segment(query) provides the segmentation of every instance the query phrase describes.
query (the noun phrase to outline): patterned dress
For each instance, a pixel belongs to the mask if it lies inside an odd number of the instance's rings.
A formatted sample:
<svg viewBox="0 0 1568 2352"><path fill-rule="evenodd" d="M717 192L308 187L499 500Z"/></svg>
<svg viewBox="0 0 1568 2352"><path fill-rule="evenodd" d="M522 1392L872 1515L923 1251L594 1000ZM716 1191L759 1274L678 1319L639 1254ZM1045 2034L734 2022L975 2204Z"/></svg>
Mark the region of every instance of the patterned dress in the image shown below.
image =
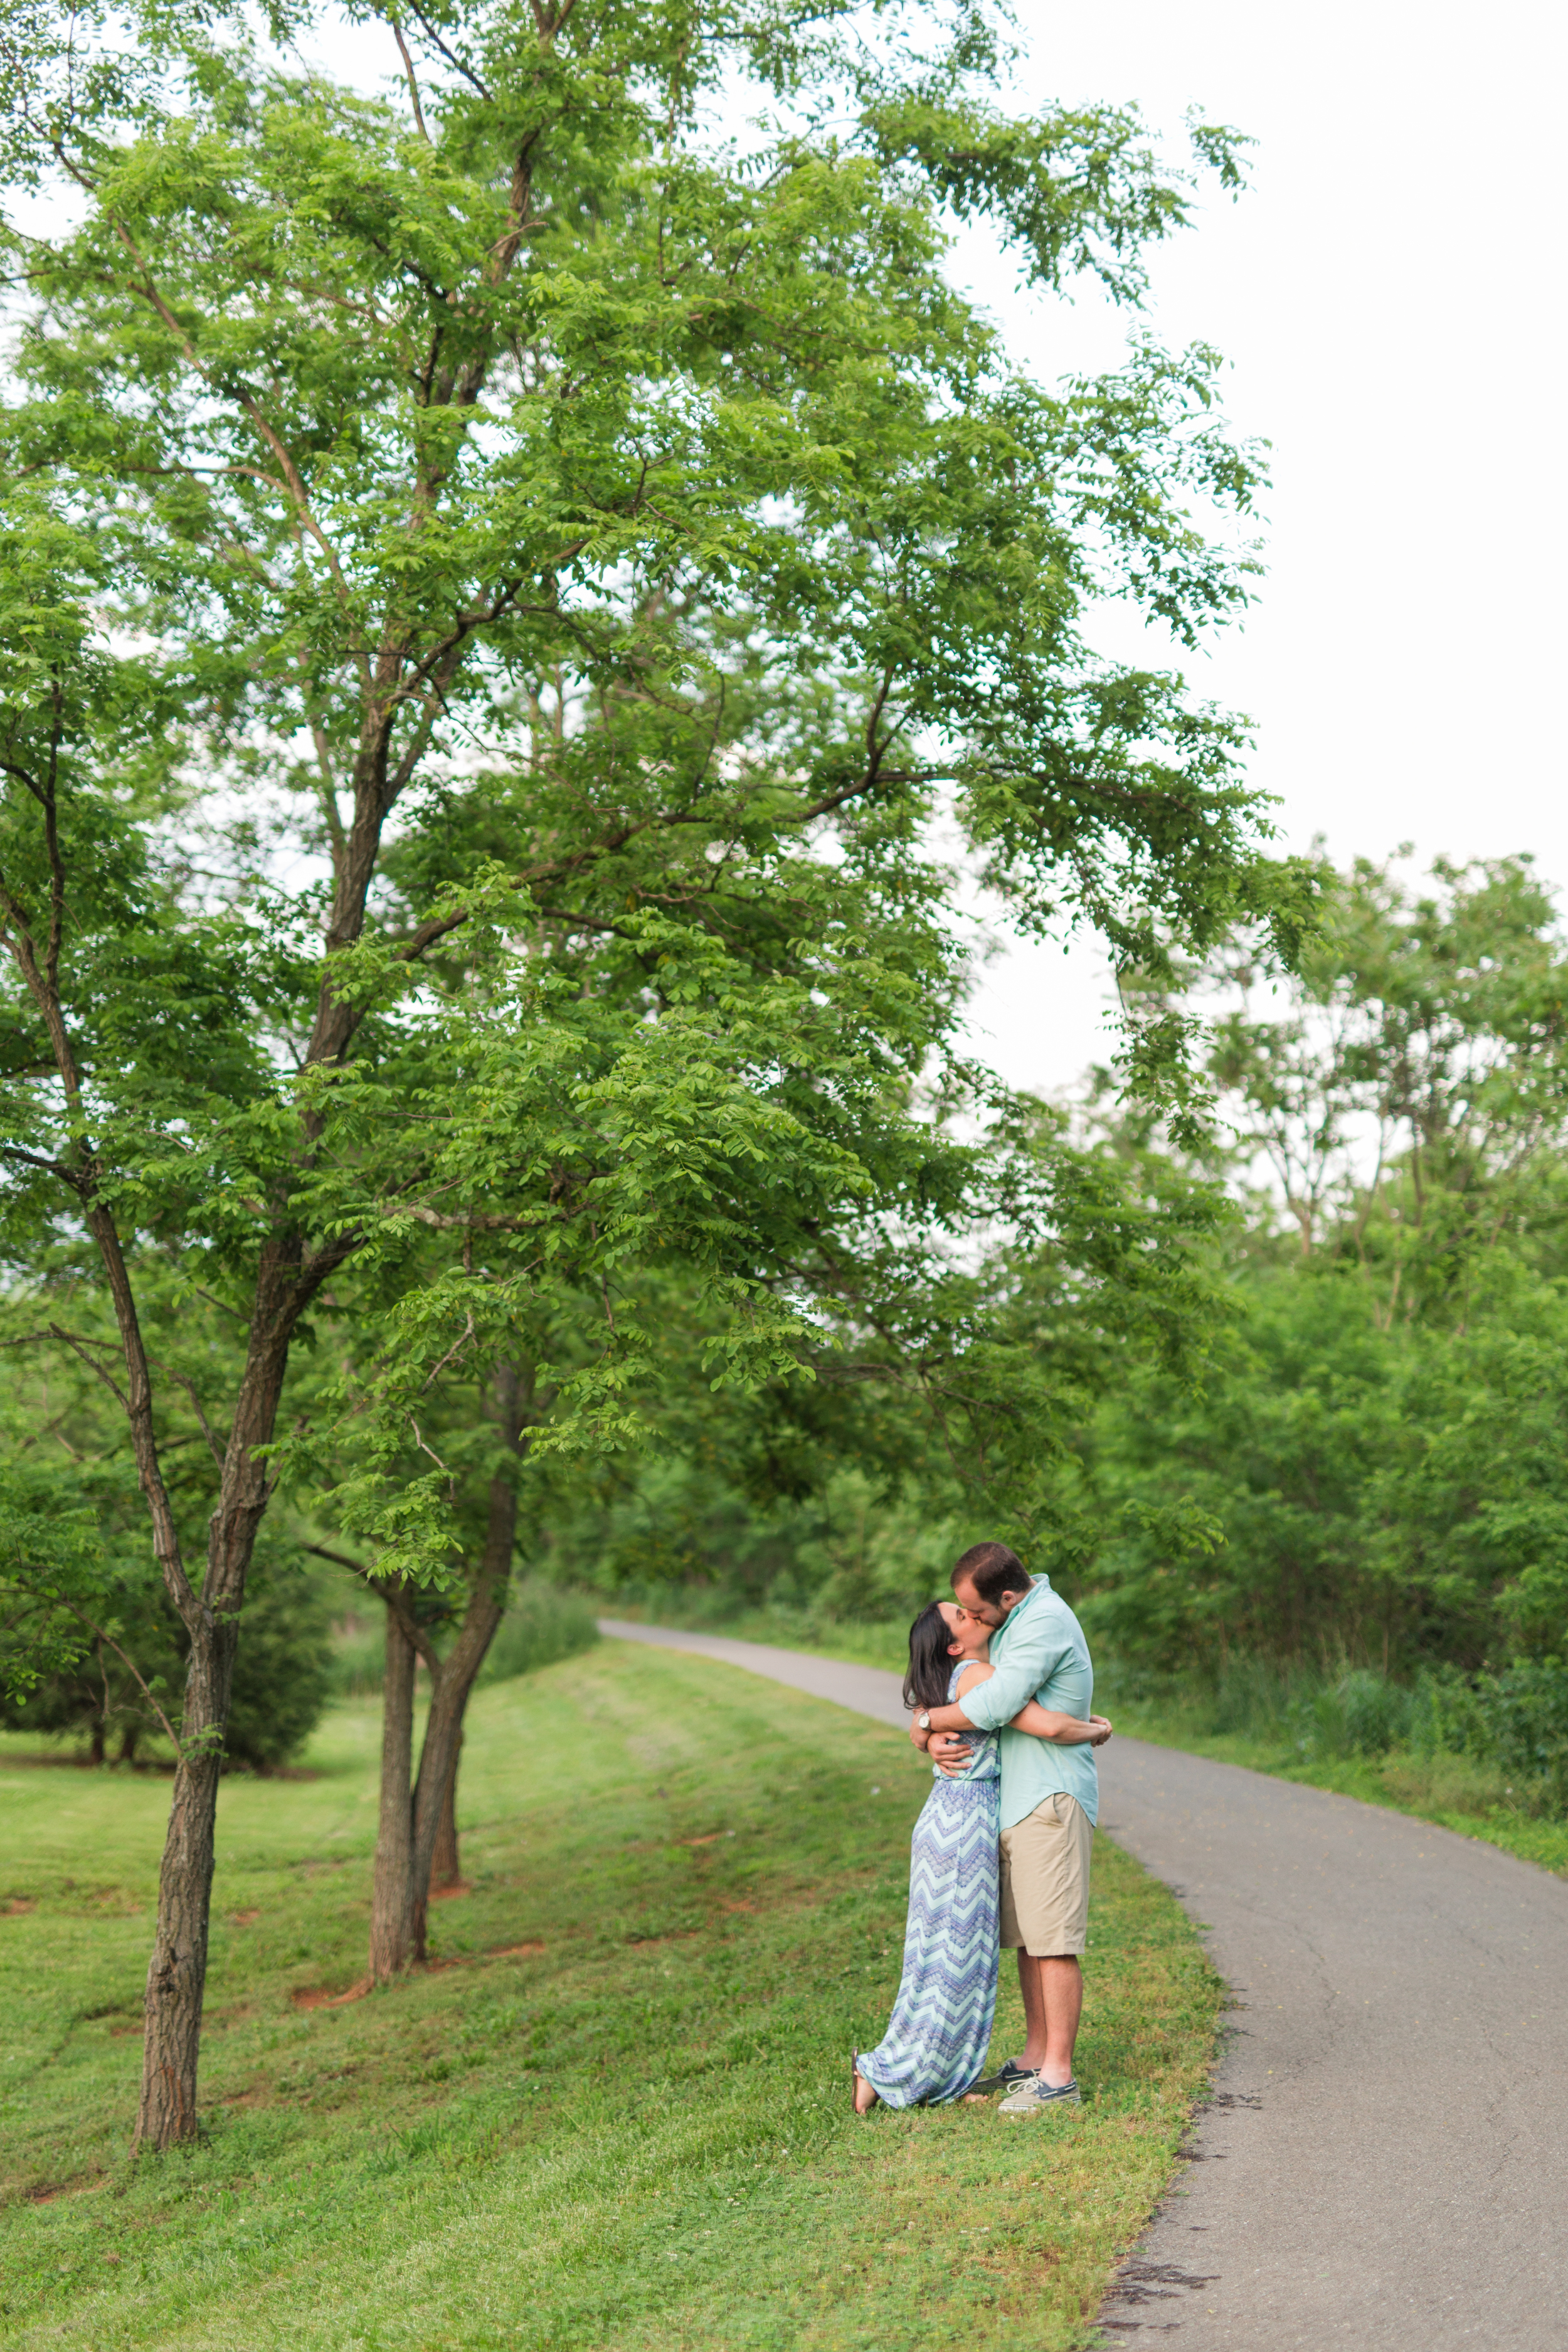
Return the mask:
<svg viewBox="0 0 1568 2352"><path fill-rule="evenodd" d="M856 2067L888 2105L898 2108L955 2098L981 2074L993 2028L999 1951L998 1885L999 1765L996 1736L976 1736L970 1768L963 1778L950 1779L934 1770L934 1786L913 1831L910 1892L900 1990L885 2036L876 2050L856 2055ZM948 1701L967 1662L961 1660L949 1681Z"/></svg>

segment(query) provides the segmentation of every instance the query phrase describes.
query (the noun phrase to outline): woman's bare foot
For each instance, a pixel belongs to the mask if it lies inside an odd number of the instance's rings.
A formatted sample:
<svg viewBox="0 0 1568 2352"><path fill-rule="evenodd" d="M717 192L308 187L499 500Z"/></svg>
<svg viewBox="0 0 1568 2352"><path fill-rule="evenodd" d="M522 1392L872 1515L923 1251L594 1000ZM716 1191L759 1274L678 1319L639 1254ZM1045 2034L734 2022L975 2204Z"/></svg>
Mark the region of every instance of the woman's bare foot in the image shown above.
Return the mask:
<svg viewBox="0 0 1568 2352"><path fill-rule="evenodd" d="M858 2069L854 2068L854 2105L856 2115L864 2116L878 2103L879 2096L873 2085L859 2074Z"/></svg>

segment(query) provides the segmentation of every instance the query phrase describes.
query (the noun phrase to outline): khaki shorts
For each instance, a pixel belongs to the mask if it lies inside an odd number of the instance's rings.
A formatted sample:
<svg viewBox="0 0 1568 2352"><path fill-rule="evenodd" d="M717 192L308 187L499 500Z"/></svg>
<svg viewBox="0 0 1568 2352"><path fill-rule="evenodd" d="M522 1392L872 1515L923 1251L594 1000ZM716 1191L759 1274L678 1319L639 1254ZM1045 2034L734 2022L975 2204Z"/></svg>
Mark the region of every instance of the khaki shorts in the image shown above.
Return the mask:
<svg viewBox="0 0 1568 2352"><path fill-rule="evenodd" d="M1065 1792L1056 1792L1043 1800L1032 1813L1000 1833L1000 1942L1005 1948L1020 1948L1037 1957L1080 1955L1086 1946L1093 1825L1077 1800Z"/></svg>

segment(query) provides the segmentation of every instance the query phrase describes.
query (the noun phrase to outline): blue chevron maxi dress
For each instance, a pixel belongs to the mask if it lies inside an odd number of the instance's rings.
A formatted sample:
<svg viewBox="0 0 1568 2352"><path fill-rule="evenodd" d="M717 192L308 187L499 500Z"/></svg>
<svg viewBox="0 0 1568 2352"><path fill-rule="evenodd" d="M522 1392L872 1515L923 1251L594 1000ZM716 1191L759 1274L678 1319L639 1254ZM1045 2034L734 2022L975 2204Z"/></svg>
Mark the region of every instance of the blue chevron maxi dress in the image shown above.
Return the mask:
<svg viewBox="0 0 1568 2352"><path fill-rule="evenodd" d="M888 2105L897 2108L955 2098L980 2076L993 2031L999 1952L998 1869L999 1759L994 1734L975 1738L972 1767L963 1779L948 1779L933 1769L934 1785L913 1831L910 1897L900 1986L886 2033L878 2049L856 2055L856 2067ZM949 1682L949 1700L964 1663L961 1662Z"/></svg>

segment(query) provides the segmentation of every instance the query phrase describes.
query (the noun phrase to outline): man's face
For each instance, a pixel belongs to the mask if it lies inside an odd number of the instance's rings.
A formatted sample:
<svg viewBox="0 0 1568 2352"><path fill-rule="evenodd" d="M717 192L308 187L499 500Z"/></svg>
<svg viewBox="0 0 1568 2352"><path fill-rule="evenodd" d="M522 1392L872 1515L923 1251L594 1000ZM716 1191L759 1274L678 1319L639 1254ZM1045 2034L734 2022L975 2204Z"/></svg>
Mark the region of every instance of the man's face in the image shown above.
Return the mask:
<svg viewBox="0 0 1568 2352"><path fill-rule="evenodd" d="M954 1580L953 1588L955 1601L972 1616L994 1629L1001 1625L1011 1610L1023 1596L1009 1592L1003 1592L997 1604L987 1603L981 1599L968 1576Z"/></svg>

